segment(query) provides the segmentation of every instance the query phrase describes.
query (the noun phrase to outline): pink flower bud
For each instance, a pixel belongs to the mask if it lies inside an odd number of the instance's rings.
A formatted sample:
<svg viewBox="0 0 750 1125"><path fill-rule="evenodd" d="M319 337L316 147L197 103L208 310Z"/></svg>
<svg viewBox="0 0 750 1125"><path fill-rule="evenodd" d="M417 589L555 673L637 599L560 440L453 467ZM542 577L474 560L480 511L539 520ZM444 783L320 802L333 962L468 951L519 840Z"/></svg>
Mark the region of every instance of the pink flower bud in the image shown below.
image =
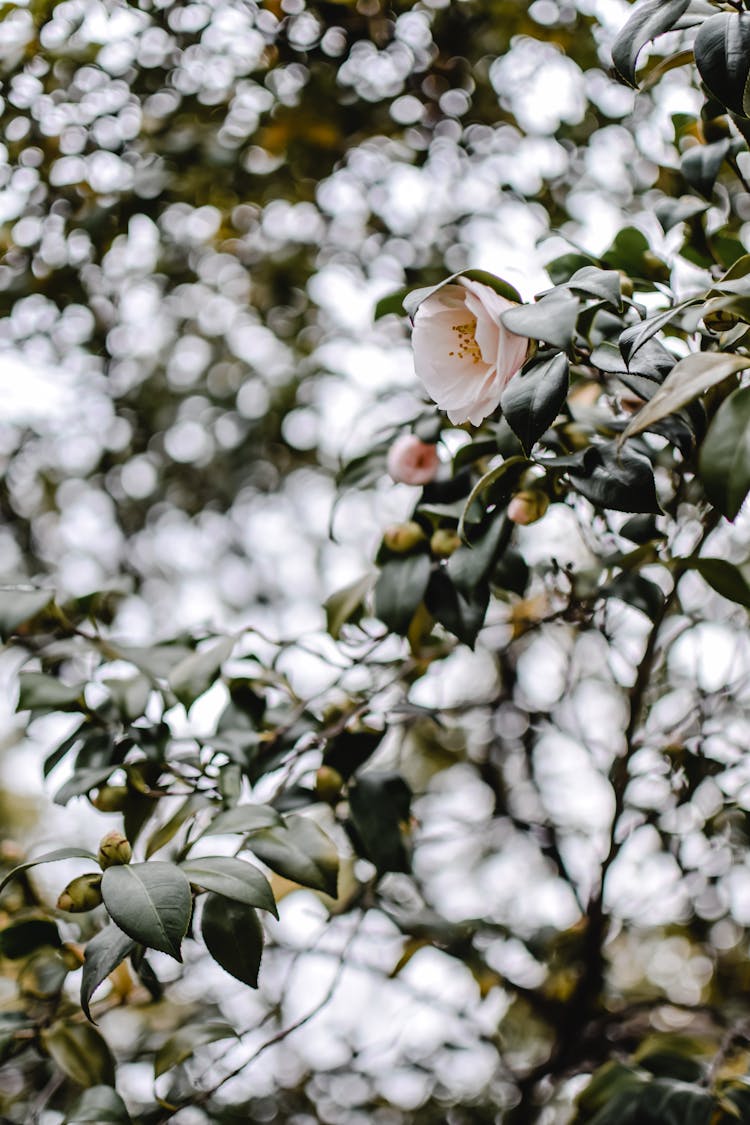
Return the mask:
<svg viewBox="0 0 750 1125"><path fill-rule="evenodd" d="M543 517L549 505L549 497L539 489L517 492L511 499L508 505L507 512L508 519L519 525L530 525Z"/></svg>
<svg viewBox="0 0 750 1125"><path fill-rule="evenodd" d="M435 444L427 444L412 434L402 434L392 443L387 456L387 470L394 481L414 485L424 485L434 479L440 464Z"/></svg>

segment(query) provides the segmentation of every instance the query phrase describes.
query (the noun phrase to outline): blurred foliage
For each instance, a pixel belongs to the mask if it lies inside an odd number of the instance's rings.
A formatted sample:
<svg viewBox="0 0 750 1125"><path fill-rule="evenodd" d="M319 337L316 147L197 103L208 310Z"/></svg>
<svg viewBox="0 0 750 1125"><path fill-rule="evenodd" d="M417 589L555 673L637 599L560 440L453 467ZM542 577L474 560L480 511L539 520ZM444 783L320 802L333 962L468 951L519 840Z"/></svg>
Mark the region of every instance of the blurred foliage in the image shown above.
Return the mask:
<svg viewBox="0 0 750 1125"><path fill-rule="evenodd" d="M706 1125L750 1119L748 976L748 538L742 506L750 484L748 180L747 15L742 4L644 0L612 21L606 4L461 0L455 4L150 2L33 1L1 7L2 113L0 339L8 361L59 372L64 420L11 409L1 439L0 629L5 676L18 692L15 736L45 750L44 776L71 821L57 839L53 809L34 842L16 821L0 849L0 1115L9 1122L291 1121ZM487 246L517 259L538 239L551 285L502 315L509 330L530 340L529 358L480 425L452 424L393 371L406 361L402 300L411 316L461 276L507 295L521 278L488 275ZM442 450L439 472L419 491L383 484L390 447L403 432ZM395 491L404 504L363 574ZM338 569L326 523L336 529L347 564Z"/></svg>

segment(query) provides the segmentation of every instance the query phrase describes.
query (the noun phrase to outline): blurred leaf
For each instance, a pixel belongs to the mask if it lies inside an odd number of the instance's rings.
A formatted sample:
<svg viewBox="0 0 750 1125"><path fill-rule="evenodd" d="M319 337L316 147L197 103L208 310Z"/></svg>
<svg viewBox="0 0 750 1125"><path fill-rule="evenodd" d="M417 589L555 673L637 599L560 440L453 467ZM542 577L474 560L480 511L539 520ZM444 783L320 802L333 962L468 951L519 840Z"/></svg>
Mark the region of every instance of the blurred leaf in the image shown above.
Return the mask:
<svg viewBox="0 0 750 1125"><path fill-rule="evenodd" d="M248 804L239 806L217 814L201 834L203 836L229 834L235 833L248 834L271 827L281 825L282 821L278 812L269 805Z"/></svg>
<svg viewBox="0 0 750 1125"><path fill-rule="evenodd" d="M362 730L351 731L346 729L328 740L323 757L324 764L338 771L346 780L370 758L383 739L384 731Z"/></svg>
<svg viewBox="0 0 750 1125"><path fill-rule="evenodd" d="M88 1020L95 1022L91 1016L90 1007L91 998L98 987L121 962L132 953L136 943L115 924L110 923L89 941L85 949L80 998L82 1009Z"/></svg>
<svg viewBox="0 0 750 1125"><path fill-rule="evenodd" d="M192 902L189 881L177 865L156 861L151 862L108 867L104 872L101 887L104 903L113 920L131 938L151 948L165 952L181 962L180 946L190 919Z"/></svg>
<svg viewBox="0 0 750 1125"><path fill-rule="evenodd" d="M22 625L30 621L50 605L54 599L54 591L49 589L36 589L19 586L1 586L0 591L0 640L6 641Z"/></svg>
<svg viewBox="0 0 750 1125"><path fill-rule="evenodd" d="M115 1089L104 1085L92 1087L85 1091L68 1112L63 1125L132 1125L125 1104Z"/></svg>
<svg viewBox="0 0 750 1125"><path fill-rule="evenodd" d="M0 955L11 960L23 958L43 946L58 947L62 944L57 925L50 921L39 918L29 918L15 921L0 931Z"/></svg>
<svg viewBox="0 0 750 1125"><path fill-rule="evenodd" d="M735 519L750 488L750 388L744 387L735 391L722 403L713 419L700 449L699 462L699 475L709 499L730 521Z"/></svg>
<svg viewBox="0 0 750 1125"><path fill-rule="evenodd" d="M201 932L208 951L217 963L230 975L253 988L257 988L259 970L263 947L263 930L255 910L251 907L216 894L208 894L204 905L201 922Z"/></svg>
<svg viewBox="0 0 750 1125"><path fill-rule="evenodd" d="M510 538L512 526L505 518L503 512L496 512L481 536L475 539L468 545L459 547L448 559L445 570L456 589L467 599L476 598L477 590L486 579L492 569L499 554Z"/></svg>
<svg viewBox="0 0 750 1125"><path fill-rule="evenodd" d="M731 151L731 142L727 137L711 144L696 145L691 148L682 156L680 166L686 182L709 201L713 193L714 185L722 165Z"/></svg>
<svg viewBox="0 0 750 1125"><path fill-rule="evenodd" d="M444 287L462 277L487 285L500 295L516 303L520 303L521 298L517 290L507 282L486 271L478 269L466 269L451 275L436 285L412 290L403 301L403 307L412 320L421 303Z"/></svg>
<svg viewBox="0 0 750 1125"><path fill-rule="evenodd" d="M664 601L664 595L660 587L637 572L631 571L622 571L602 591L603 595L609 598L615 597L639 610L652 620L656 619L662 608Z"/></svg>
<svg viewBox="0 0 750 1125"><path fill-rule="evenodd" d="M91 1087L102 1085L114 1086L114 1061L105 1040L91 1025L60 1020L41 1032L41 1044L65 1075L80 1086Z"/></svg>
<svg viewBox="0 0 750 1125"><path fill-rule="evenodd" d="M362 774L350 788L348 795L351 821L363 855L373 863L381 875L387 872L410 872L410 862L403 835L403 829L407 827L410 818L411 792L405 780L397 773L381 773L372 771Z"/></svg>
<svg viewBox="0 0 750 1125"><path fill-rule="evenodd" d="M636 86L636 70L639 54L648 43L658 36L672 29L689 7L690 0L642 0L635 7L627 22L618 34L612 48L612 58L616 74L624 83L632 87Z"/></svg>
<svg viewBox="0 0 750 1125"><path fill-rule="evenodd" d="M196 699L206 691L217 678L222 665L230 656L237 640L233 637L229 636L186 657L171 671L168 680L169 686L179 701L188 709Z"/></svg>
<svg viewBox="0 0 750 1125"><path fill-rule="evenodd" d="M21 672L19 676L19 697L17 707L18 711L30 710L35 713L43 713L53 711L77 710L82 705L84 684L66 685L54 677L38 672Z"/></svg>
<svg viewBox="0 0 750 1125"><path fill-rule="evenodd" d="M389 629L398 634L405 635L416 610L423 598L429 581L432 565L428 554L421 553L414 555L400 557L387 562L382 566L375 586L374 601L375 614Z"/></svg>
<svg viewBox="0 0 750 1125"><path fill-rule="evenodd" d="M481 581L467 596L455 587L446 568L440 568L433 573L426 596L425 605L434 618L461 642L473 648L479 632L483 626L489 600L489 586L487 581ZM502 525L505 521L497 521Z"/></svg>
<svg viewBox="0 0 750 1125"><path fill-rule="evenodd" d="M197 813L209 807L211 802L206 797L199 793L193 793L184 800L169 819L154 831L149 838L145 851L145 858L149 858L173 839L183 825Z"/></svg>
<svg viewBox="0 0 750 1125"><path fill-rule="evenodd" d="M181 1027L174 1035L169 1037L156 1053L154 1060L154 1075L156 1079L168 1070L190 1058L198 1047L224 1039L237 1038L237 1033L228 1023L221 1021L205 1022Z"/></svg>
<svg viewBox="0 0 750 1125"><path fill-rule="evenodd" d="M689 355L678 362L660 388L651 399L632 419L622 435L624 439L646 430L654 423L677 411L711 387L716 385L740 371L750 367L750 357L718 352L702 352Z"/></svg>
<svg viewBox="0 0 750 1125"><path fill-rule="evenodd" d="M57 791L54 796L54 803L64 806L74 797L89 793L93 789L98 788L109 779L110 775L119 767L114 763L101 767L76 769L71 776Z"/></svg>
<svg viewBox="0 0 750 1125"><path fill-rule="evenodd" d="M517 481L521 474L532 462L524 456L513 456L487 471L474 486L464 504L458 526L458 533L462 538L466 538L465 522L472 507L479 499L483 493L491 489L495 489L501 484L508 497L516 485Z"/></svg>
<svg viewBox="0 0 750 1125"><path fill-rule="evenodd" d="M654 212L659 222L666 233L681 222L687 221L706 211L708 207L708 203L697 199L690 195L684 195L677 198L666 196L655 205Z"/></svg>
<svg viewBox="0 0 750 1125"><path fill-rule="evenodd" d="M80 858L96 861L94 854L87 850L74 847L64 847L43 854L14 867L0 882L0 892L14 878L22 872L41 864L60 861L65 859Z"/></svg>
<svg viewBox="0 0 750 1125"><path fill-rule="evenodd" d="M249 843L250 848L257 858L278 874L304 886L336 896L339 865L338 853L332 840L314 820L293 813L285 817L283 827L269 828L253 836Z"/></svg>
<svg viewBox="0 0 750 1125"><path fill-rule="evenodd" d="M206 890L270 912L278 917L277 909L270 884L262 872L248 862L229 856L204 856L180 864L181 869L191 883L199 886Z"/></svg>
<svg viewBox="0 0 750 1125"><path fill-rule="evenodd" d="M338 640L343 625L351 620L360 608L364 600L376 581L376 574L368 573L330 595L324 604L328 632L334 639Z"/></svg>
<svg viewBox="0 0 750 1125"><path fill-rule="evenodd" d="M709 585L721 595L731 601L750 609L750 586L741 572L736 566L722 559L716 558L697 558L685 559L691 568L697 570Z"/></svg>

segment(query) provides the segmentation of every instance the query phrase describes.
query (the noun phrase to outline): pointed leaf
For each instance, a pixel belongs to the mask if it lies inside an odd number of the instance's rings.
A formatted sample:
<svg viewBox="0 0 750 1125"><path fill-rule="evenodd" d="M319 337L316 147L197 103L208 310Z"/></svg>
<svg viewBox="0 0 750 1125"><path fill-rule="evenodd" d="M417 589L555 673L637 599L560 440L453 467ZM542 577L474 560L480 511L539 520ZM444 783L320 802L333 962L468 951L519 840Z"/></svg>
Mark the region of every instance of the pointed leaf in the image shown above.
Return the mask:
<svg viewBox="0 0 750 1125"><path fill-rule="evenodd" d="M54 601L54 590L17 586L2 586L0 590L0 639L5 640L17 631L18 627L33 619Z"/></svg>
<svg viewBox="0 0 750 1125"><path fill-rule="evenodd" d="M727 138L723 138L711 144L699 144L692 147L682 156L680 164L682 173L687 183L708 200L711 199L715 183L722 165L729 154L731 149L731 141Z"/></svg>
<svg viewBox="0 0 750 1125"><path fill-rule="evenodd" d="M248 862L234 857L226 856L210 856L193 859L181 864L181 869L191 883L204 889L249 905L269 911L278 917L277 909L270 884L262 872Z"/></svg>
<svg viewBox="0 0 750 1125"><path fill-rule="evenodd" d="M447 285L462 277L487 285L500 295L520 304L521 298L518 292L513 286L489 272L477 269L468 269L456 272L435 285L412 290L403 300L403 307L412 320L422 302Z"/></svg>
<svg viewBox="0 0 750 1125"><path fill-rule="evenodd" d="M148 841L145 854L147 859L171 841L183 825L198 812L210 806L208 799L200 794L194 793L187 797L170 818L152 833Z"/></svg>
<svg viewBox="0 0 750 1125"><path fill-rule="evenodd" d="M722 514L731 520L735 519L750 488L750 388L745 387L735 391L722 403L712 421L701 448L699 458L699 475L709 499Z"/></svg>
<svg viewBox="0 0 750 1125"><path fill-rule="evenodd" d="M255 835L249 842L249 846L254 854L272 870L286 878L305 886L322 891L332 896L336 896L339 863L338 854L334 843L315 821L299 815L291 814L285 818L283 827L269 829Z"/></svg>
<svg viewBox="0 0 750 1125"><path fill-rule="evenodd" d="M218 676L221 666L229 657L235 645L235 637L223 637L216 643L191 654L179 662L169 675L168 683L178 700L187 708L208 689Z"/></svg>
<svg viewBox="0 0 750 1125"><path fill-rule="evenodd" d="M696 570L713 589L727 599L750 609L750 586L739 568L723 559L702 557L686 560L692 569Z"/></svg>
<svg viewBox="0 0 750 1125"><path fill-rule="evenodd" d="M676 412L710 388L750 366L750 357L718 352L702 352L689 355L677 363L659 389L650 400L632 419L622 435L622 440L646 430L656 422Z"/></svg>
<svg viewBox="0 0 750 1125"><path fill-rule="evenodd" d="M203 910L201 922L201 932L207 948L212 957L230 975L253 988L257 988L258 976L263 947L263 931L256 911L246 904L230 900L220 895L210 894L207 898Z"/></svg>
<svg viewBox="0 0 750 1125"><path fill-rule="evenodd" d="M374 599L375 614L392 631L400 635L405 635L416 610L423 598L429 581L432 566L430 558L425 552L419 554L397 558L383 564L375 586Z"/></svg>
<svg viewBox="0 0 750 1125"><path fill-rule="evenodd" d="M501 314L501 320L508 330L518 335L545 342L552 346L563 350L569 347L573 339L581 300L565 289L554 289L540 298L536 303L520 305Z"/></svg>
<svg viewBox="0 0 750 1125"><path fill-rule="evenodd" d="M405 846L402 826L407 825L410 818L411 790L400 774L389 772L373 772L364 773L349 790L350 815L363 853L376 867L380 875L386 872L410 872L409 857Z"/></svg>
<svg viewBox="0 0 750 1125"><path fill-rule="evenodd" d="M250 834L266 828L282 825L281 817L275 809L268 805L240 805L218 814L203 831L202 836L230 834L238 833L243 834Z"/></svg>
<svg viewBox="0 0 750 1125"><path fill-rule="evenodd" d="M639 54L645 45L658 36L672 29L689 7L690 0L647 0L636 5L632 14L616 38L612 48L612 58L616 74L624 83L632 87L636 87L636 69Z"/></svg>
<svg viewBox="0 0 750 1125"><path fill-rule="evenodd" d="M151 861L144 863L109 867L104 871L101 888L104 903L111 917L124 932L136 941L181 960L180 945L189 924L192 900L188 879L178 866L163 862Z"/></svg>
<svg viewBox="0 0 750 1125"><path fill-rule="evenodd" d="M64 847L43 854L19 865L12 869L0 882L0 892L14 878L22 872L41 864L76 858L88 859L95 862L96 858L89 850L72 847Z"/></svg>
<svg viewBox="0 0 750 1125"><path fill-rule="evenodd" d="M566 399L569 380L569 365L567 357L561 352L549 358L534 363L510 380L502 396L500 404L503 415L521 442L525 451L529 453L536 442L555 420Z"/></svg>
<svg viewBox="0 0 750 1125"><path fill-rule="evenodd" d="M64 1125L133 1125L124 1102L114 1088L102 1085L91 1087L83 1093L66 1116Z"/></svg>
<svg viewBox="0 0 750 1125"><path fill-rule="evenodd" d="M326 625L328 633L335 639L339 638L342 627L354 617L376 580L376 575L370 572L353 582L331 594L326 600L324 604L326 615Z"/></svg>
<svg viewBox="0 0 750 1125"><path fill-rule="evenodd" d="M694 46L695 61L702 81L715 98L736 115L747 118L750 114L750 95L748 91L748 81L750 77L750 16L746 13L731 13L725 12L714 15L702 23L696 36Z"/></svg>
<svg viewBox="0 0 750 1125"><path fill-rule="evenodd" d="M647 458L627 447L620 448L614 443L593 447L587 450L583 470L572 468L568 470L570 480L576 490L593 504L607 509L632 513L650 513L657 514L661 511L656 495L653 469Z"/></svg>
<svg viewBox="0 0 750 1125"><path fill-rule="evenodd" d="M94 1023L90 1010L90 1001L97 988L122 961L133 952L136 943L114 924L109 924L87 943L84 958L80 999L83 1012L90 1021Z"/></svg>

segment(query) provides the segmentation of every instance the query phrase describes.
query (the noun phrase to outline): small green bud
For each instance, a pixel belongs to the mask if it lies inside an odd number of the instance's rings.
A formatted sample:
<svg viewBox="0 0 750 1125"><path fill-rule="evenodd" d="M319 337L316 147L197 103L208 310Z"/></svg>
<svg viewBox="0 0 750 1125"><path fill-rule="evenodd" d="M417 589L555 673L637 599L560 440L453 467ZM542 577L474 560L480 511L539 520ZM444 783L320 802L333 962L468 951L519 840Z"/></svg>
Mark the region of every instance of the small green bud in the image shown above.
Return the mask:
<svg viewBox="0 0 750 1125"><path fill-rule="evenodd" d="M450 557L461 545L461 539L455 530L442 528L435 531L432 536L430 542L430 549L433 556L442 559Z"/></svg>
<svg viewBox="0 0 750 1125"><path fill-rule="evenodd" d="M132 857L132 849L125 836L120 832L113 830L104 836L100 842L98 860L103 871L111 866L128 864Z"/></svg>
<svg viewBox="0 0 750 1125"><path fill-rule="evenodd" d="M619 270L620 278L620 287L622 295L627 298L632 297L634 290L634 285L632 280L626 272L622 270Z"/></svg>
<svg viewBox="0 0 750 1125"><path fill-rule="evenodd" d="M98 790L95 796L90 798L91 804L101 812L121 812L127 802L129 791L127 786L104 785Z"/></svg>
<svg viewBox="0 0 750 1125"><path fill-rule="evenodd" d="M330 804L334 804L339 800L344 780L339 771L329 766L321 765L317 771L315 782L315 792L320 799Z"/></svg>
<svg viewBox="0 0 750 1125"><path fill-rule="evenodd" d="M93 909L102 903L102 897L100 888L102 876L96 873L87 873L72 880L60 895L57 902L58 909L71 913L84 912Z"/></svg>
<svg viewBox="0 0 750 1125"><path fill-rule="evenodd" d="M383 537L383 545L395 554L406 554L422 543L427 538L421 526L414 521L408 521L400 524L393 525L386 530Z"/></svg>

